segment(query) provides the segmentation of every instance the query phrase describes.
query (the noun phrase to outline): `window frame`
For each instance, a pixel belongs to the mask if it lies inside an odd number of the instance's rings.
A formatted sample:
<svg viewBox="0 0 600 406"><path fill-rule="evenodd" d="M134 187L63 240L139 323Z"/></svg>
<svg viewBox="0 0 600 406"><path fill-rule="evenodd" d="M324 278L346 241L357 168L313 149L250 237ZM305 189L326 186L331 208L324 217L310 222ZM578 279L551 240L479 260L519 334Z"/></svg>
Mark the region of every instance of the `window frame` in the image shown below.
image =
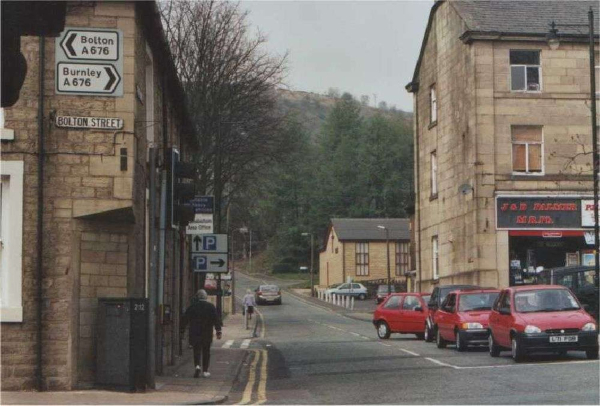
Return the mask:
<svg viewBox="0 0 600 406"><path fill-rule="evenodd" d="M430 154L430 200L436 199L438 196L438 167L437 154L437 150L433 150Z"/></svg>
<svg viewBox="0 0 600 406"><path fill-rule="evenodd" d="M512 175L519 176L544 176L545 174L544 130L544 126L538 125L516 124L510 126L511 142L511 167ZM515 142L513 139L513 127L539 127L541 130L541 142L528 142L519 141ZM540 145L541 155L540 159L541 161L541 170L538 172L533 172L529 171L529 144L536 145ZM526 171L516 171L514 168L514 151L513 146L516 145L525 145L525 159Z"/></svg>
<svg viewBox="0 0 600 406"><path fill-rule="evenodd" d="M438 100L437 95L436 84L435 83L430 86L429 91L429 97L430 117L429 115L430 121L430 127L434 127L437 123L438 109Z"/></svg>
<svg viewBox="0 0 600 406"><path fill-rule="evenodd" d="M542 93L543 86L541 58L541 50L523 49L509 49L509 91L516 93ZM510 63L510 53L513 51L521 51L538 52L539 58L539 65L514 64L514 65ZM525 89L521 90L514 90L512 84L512 67L523 67L525 71L524 79L525 85ZM527 68L530 67L538 67L539 89L537 90L527 90Z"/></svg>
<svg viewBox="0 0 600 406"><path fill-rule="evenodd" d="M435 280L439 280L439 240L438 235L435 235L431 237L432 256L432 279Z"/></svg>
<svg viewBox="0 0 600 406"><path fill-rule="evenodd" d="M9 178L8 185L2 182L2 211L1 215L2 237L6 233L9 237L2 241L0 260L0 269L2 282L0 286L3 302L0 308L0 322L23 322L22 286L23 272L22 266L23 260L23 203L24 161L3 161L0 167L0 176Z"/></svg>
<svg viewBox="0 0 600 406"><path fill-rule="evenodd" d="M369 242L355 242L355 270L356 276L369 276ZM365 250L360 250L361 246L365 248Z"/></svg>
<svg viewBox="0 0 600 406"><path fill-rule="evenodd" d="M395 276L402 276L409 272L411 264L410 263L411 260L410 255L410 242L396 242L395 247ZM401 249L405 248L405 252Z"/></svg>
<svg viewBox="0 0 600 406"><path fill-rule="evenodd" d="M0 108L0 140L5 141L10 141L14 140L14 131L13 129L5 128L5 124L6 108Z"/></svg>

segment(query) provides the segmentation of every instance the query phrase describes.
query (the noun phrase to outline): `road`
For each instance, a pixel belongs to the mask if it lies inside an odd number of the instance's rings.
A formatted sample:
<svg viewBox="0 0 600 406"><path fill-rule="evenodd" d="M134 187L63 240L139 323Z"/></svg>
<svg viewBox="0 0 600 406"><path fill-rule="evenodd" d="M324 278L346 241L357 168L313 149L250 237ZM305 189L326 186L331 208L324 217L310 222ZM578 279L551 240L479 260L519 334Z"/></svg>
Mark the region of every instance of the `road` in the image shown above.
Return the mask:
<svg viewBox="0 0 600 406"><path fill-rule="evenodd" d="M599 362L585 360L585 354L574 352L561 358L554 355L536 355L524 364L515 364L510 357L510 352L503 352L499 358L491 358L485 348L458 354L452 346L439 350L434 343L426 343L411 335L394 335L388 340L379 340L371 323L346 317L285 292L282 305L259 306L263 322L259 324L259 336L248 345L254 355L243 372L243 378L230 397L232 403L297 404L563 404L599 404ZM237 288L242 292L247 288L255 288L260 281L238 274Z"/></svg>

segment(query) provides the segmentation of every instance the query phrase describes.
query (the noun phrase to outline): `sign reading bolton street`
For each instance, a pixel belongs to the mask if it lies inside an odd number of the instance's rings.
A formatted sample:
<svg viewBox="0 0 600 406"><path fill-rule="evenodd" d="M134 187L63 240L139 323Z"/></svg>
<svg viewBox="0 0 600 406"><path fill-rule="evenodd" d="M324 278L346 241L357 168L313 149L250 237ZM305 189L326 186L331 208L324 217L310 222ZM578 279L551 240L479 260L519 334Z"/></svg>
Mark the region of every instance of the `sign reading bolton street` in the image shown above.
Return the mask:
<svg viewBox="0 0 600 406"><path fill-rule="evenodd" d="M119 118L91 117L60 116L56 116L56 126L63 128L87 128L91 129L114 130L119 130L123 128L123 119Z"/></svg>
<svg viewBox="0 0 600 406"><path fill-rule="evenodd" d="M56 94L62 94L96 96L109 96L118 97L123 96L123 36L121 30L96 28L88 29L71 28L67 27L55 41L55 58Z"/></svg>

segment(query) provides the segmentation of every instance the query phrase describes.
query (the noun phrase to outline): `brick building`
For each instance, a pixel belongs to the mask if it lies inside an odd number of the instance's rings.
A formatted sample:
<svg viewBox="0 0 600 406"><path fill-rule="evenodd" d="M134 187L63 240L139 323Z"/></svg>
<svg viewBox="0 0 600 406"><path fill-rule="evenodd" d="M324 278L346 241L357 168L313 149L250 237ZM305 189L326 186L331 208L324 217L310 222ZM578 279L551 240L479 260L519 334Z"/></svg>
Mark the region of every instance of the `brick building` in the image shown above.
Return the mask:
<svg viewBox="0 0 600 406"><path fill-rule="evenodd" d="M386 231L377 226L387 227L389 235L390 271L392 279L404 281L407 274L411 269L410 256L410 235L408 219L368 219L334 218L331 222L324 239L319 259L319 286L325 287L333 284L346 282L350 278L355 281L387 279L387 264Z"/></svg>
<svg viewBox="0 0 600 406"><path fill-rule="evenodd" d="M589 262L593 248L589 233L593 226L593 218L591 157L590 64L587 28L560 24L587 24L590 6L598 18L598 1L436 1L432 8L413 78L406 89L414 95L415 174L416 196L415 233L417 272L422 291L430 291L435 284L470 283L499 287L528 282L537 268ZM557 24L560 44L551 48L547 38L552 20ZM596 76L600 70L596 48Z"/></svg>
<svg viewBox="0 0 600 406"><path fill-rule="evenodd" d="M1 280L1 320L2 390L23 390L35 388L38 381L45 389L61 390L87 386L95 381L95 325L97 304L100 297L151 297L156 290L156 300L150 303L151 321L163 308L167 310L164 318L156 317L155 362L148 370L160 374L162 367L173 362L177 350L179 310L186 304L192 284L185 256L185 234L167 221L166 199L171 148L176 148L184 161L194 154L194 135L184 107L184 94L165 40L156 2L68 2L65 30L78 28L112 34L118 43L114 65L120 78L97 90L104 91L112 85L118 90L112 95L57 93L64 84L57 69L60 38L21 36L21 50L27 61L27 74L17 104L2 111ZM85 128L90 122L63 120L60 127L59 117L116 118L97 122L111 129Z"/></svg>

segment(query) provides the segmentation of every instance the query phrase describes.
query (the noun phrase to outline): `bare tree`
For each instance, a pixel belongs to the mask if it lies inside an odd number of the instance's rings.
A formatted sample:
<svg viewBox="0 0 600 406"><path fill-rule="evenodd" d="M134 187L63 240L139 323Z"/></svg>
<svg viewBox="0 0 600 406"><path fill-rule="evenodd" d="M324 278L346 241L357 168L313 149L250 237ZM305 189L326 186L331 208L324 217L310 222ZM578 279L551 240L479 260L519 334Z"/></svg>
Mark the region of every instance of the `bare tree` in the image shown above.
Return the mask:
<svg viewBox="0 0 600 406"><path fill-rule="evenodd" d="M287 55L272 58L264 49L267 38L259 32L252 36L247 19L248 13L240 9L239 5L230 2L177 0L160 3L163 24L179 76L186 90L187 100L201 151L195 159L200 171L200 189L215 194L215 229L220 232L221 200L226 184L229 191L235 182L242 182L246 173L254 172L274 160L282 159L292 144L282 136L281 127L284 123L284 117L276 107L276 88L283 82Z"/></svg>

